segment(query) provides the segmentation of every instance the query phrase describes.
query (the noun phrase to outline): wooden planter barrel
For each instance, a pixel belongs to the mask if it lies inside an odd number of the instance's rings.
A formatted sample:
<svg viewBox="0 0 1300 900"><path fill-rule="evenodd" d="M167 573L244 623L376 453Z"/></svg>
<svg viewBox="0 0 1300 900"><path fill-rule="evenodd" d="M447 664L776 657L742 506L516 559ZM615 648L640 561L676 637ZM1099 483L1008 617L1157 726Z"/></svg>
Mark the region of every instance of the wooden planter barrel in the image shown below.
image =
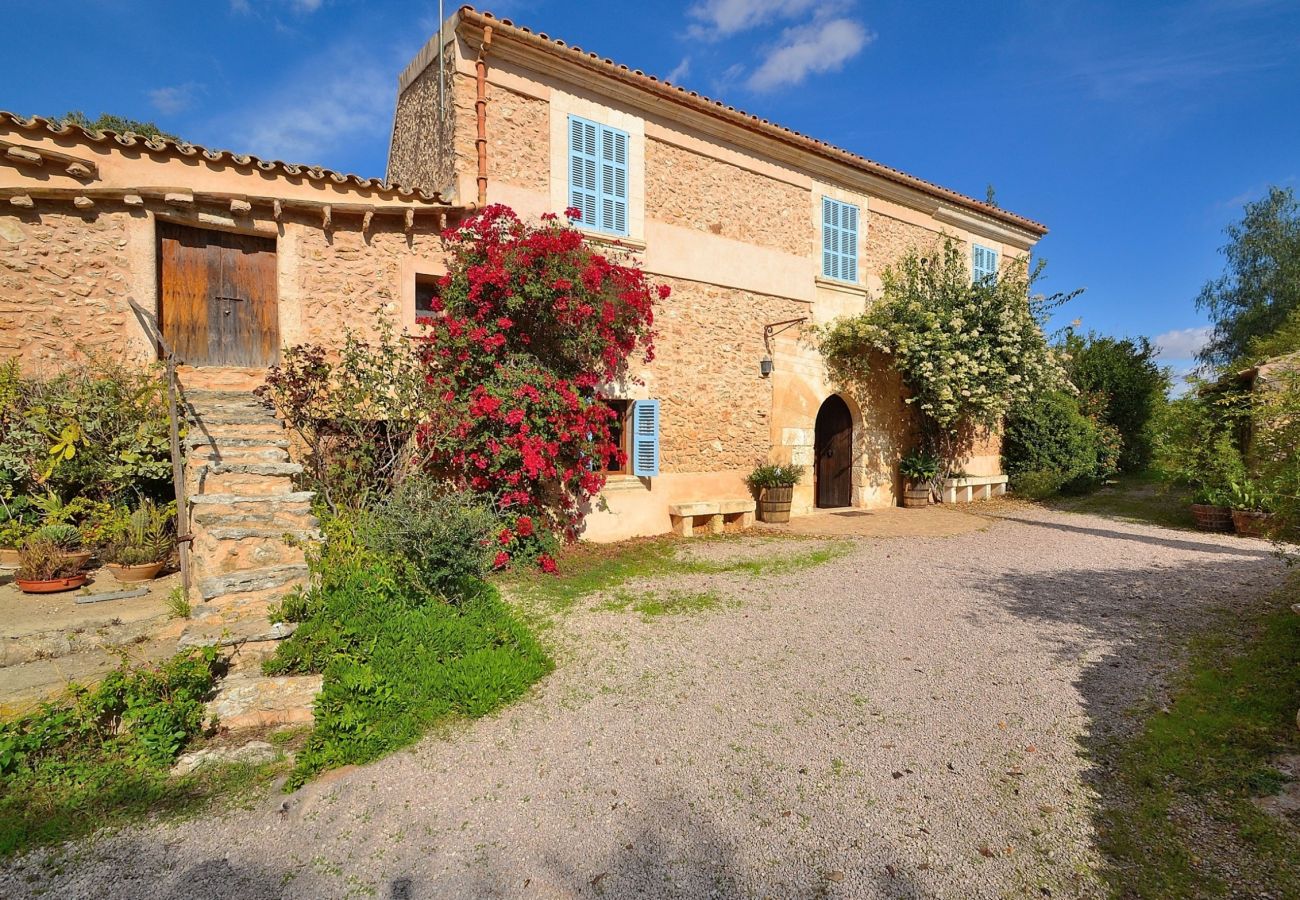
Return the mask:
<svg viewBox="0 0 1300 900"><path fill-rule="evenodd" d="M929 487L911 487L904 491L902 506L909 509L925 508L929 505L930 497L930 491Z"/></svg>
<svg viewBox="0 0 1300 900"><path fill-rule="evenodd" d="M1214 532L1230 532L1234 529L1231 509L1227 507L1204 504L1192 504L1191 509L1196 526L1199 530Z"/></svg>
<svg viewBox="0 0 1300 900"><path fill-rule="evenodd" d="M758 517L761 521L768 523L789 523L793 492L793 486L761 488L757 509Z"/></svg>
<svg viewBox="0 0 1300 900"><path fill-rule="evenodd" d="M1254 537L1266 537L1269 523L1269 514L1258 510L1245 510L1235 509L1230 512L1235 531L1240 535Z"/></svg>

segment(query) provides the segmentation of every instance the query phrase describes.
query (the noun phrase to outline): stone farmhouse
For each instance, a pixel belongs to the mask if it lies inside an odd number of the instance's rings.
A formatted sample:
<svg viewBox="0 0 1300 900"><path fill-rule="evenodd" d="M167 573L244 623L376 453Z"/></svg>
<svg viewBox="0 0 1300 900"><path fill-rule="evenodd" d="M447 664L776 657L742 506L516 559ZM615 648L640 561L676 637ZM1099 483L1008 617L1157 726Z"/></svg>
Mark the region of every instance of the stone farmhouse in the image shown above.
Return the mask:
<svg viewBox="0 0 1300 900"><path fill-rule="evenodd" d="M389 179L424 186L461 203L504 203L526 217L577 206L592 242L626 254L673 291L658 312L657 359L630 384L611 388L610 396L627 414L631 470L611 475L605 494L608 508L591 516L588 535L603 540L666 532L674 521L670 507L748 495L743 478L760 461L800 463L812 473L795 492L794 513L825 507L893 505L900 490L897 464L909 440L907 409L898 380L886 370L869 398L837 393L800 326L862 311L880 284L880 271L910 247L931 245L944 233L968 244L976 276L1029 253L1045 226L797 133L596 55L466 7L453 14L401 74L389 161ZM993 436L978 446L963 468L972 478L949 487L951 500L1002 489L998 441Z"/></svg>
<svg viewBox="0 0 1300 900"><path fill-rule="evenodd" d="M676 512L749 497L743 478L760 461L803 463L810 473L796 491L794 509L894 505L900 488L897 465L912 435L902 385L885 367L871 396L852 396L831 385L804 326L863 311L888 264L911 247L932 245L945 233L967 244L977 276L1029 253L1045 226L790 130L465 6L452 15L400 76L387 175L382 181L162 140L101 133L0 112L0 358L17 357L27 369L53 368L76 352L108 349L142 361L158 360L162 343L177 351L187 392L229 406L221 392L253 386L285 346L307 341L335 345L347 327L364 328L382 314L412 331L444 267L438 232L470 209L503 202L527 217L577 206L592 244L634 261L673 290L657 313L657 359L606 395L625 418L626 471L611 472L603 506L590 517L586 537L602 541L664 532L686 524ZM997 438L991 436L974 449L948 499L969 499L1001 488ZM237 427L250 411L217 409ZM240 481L227 471L222 493L230 496Z"/></svg>

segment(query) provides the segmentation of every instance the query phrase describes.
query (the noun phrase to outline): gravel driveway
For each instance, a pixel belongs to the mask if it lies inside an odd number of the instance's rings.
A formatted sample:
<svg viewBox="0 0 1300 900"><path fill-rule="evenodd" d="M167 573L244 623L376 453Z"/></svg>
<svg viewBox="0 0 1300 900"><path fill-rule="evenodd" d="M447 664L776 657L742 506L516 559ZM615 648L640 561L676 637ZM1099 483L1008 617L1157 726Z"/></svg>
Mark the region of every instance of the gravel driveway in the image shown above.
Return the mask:
<svg viewBox="0 0 1300 900"><path fill-rule="evenodd" d="M561 666L531 697L503 712L375 764L318 781L292 797L277 795L223 817L118 833L48 861L39 853L0 873L0 896L197 898L720 897L1092 896L1101 893L1092 841L1098 787L1106 782L1088 752L1133 720L1123 713L1136 703L1158 701L1162 677L1177 663L1168 648L1217 609L1248 603L1282 582L1283 568L1262 542L1174 531L1088 516L1011 508L986 530L953 537L861 540L848 554L815 568L777 576L700 575L652 587L715 591L737 602L696 614L647 619L631 611L576 610L548 632ZM790 542L747 541L756 556L788 551ZM736 552L721 542L691 552Z"/></svg>

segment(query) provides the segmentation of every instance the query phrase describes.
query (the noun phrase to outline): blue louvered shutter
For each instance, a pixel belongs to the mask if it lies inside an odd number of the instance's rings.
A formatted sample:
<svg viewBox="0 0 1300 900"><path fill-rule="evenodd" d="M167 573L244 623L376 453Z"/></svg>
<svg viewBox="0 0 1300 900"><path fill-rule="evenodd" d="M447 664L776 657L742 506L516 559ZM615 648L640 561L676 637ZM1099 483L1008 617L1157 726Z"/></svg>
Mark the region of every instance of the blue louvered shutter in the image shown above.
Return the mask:
<svg viewBox="0 0 1300 900"><path fill-rule="evenodd" d="M636 477L653 477L659 475L659 450L660 400L635 400L632 412L632 472Z"/></svg>
<svg viewBox="0 0 1300 900"><path fill-rule="evenodd" d="M601 126L600 131L600 186L601 216L599 226L602 231L620 235L628 234L628 136L625 132Z"/></svg>
<svg viewBox="0 0 1300 900"><path fill-rule="evenodd" d="M823 196L822 215L822 246L823 258L822 273L824 277L856 283L858 279L857 259L859 219L858 207Z"/></svg>
<svg viewBox="0 0 1300 900"><path fill-rule="evenodd" d="M977 283L987 280L996 281L998 266L998 254L995 250L977 244L973 246L972 271L972 280Z"/></svg>
<svg viewBox="0 0 1300 900"><path fill-rule="evenodd" d="M599 191L598 172L599 142L597 125L575 117L569 117L569 205L578 209L581 214L581 225L591 228L598 228Z"/></svg>

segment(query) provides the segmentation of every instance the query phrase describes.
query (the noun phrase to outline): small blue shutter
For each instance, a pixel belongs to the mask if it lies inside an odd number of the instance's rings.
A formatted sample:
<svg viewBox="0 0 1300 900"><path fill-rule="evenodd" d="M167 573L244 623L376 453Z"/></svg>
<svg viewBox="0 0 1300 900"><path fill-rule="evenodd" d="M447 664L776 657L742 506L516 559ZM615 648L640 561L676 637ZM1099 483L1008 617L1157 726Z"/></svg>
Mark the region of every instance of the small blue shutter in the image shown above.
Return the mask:
<svg viewBox="0 0 1300 900"><path fill-rule="evenodd" d="M822 273L824 277L855 283L858 281L857 259L858 247L859 209L853 205L823 197L822 212L822 246L823 258Z"/></svg>
<svg viewBox="0 0 1300 900"><path fill-rule="evenodd" d="M979 283L988 280L996 281L998 266L998 252L992 249L974 243L972 262L972 282Z"/></svg>
<svg viewBox="0 0 1300 900"><path fill-rule="evenodd" d="M601 213L600 226L601 230L620 235L628 234L627 211L628 187L628 135L624 132L602 126L600 130L601 142L600 170L601 174Z"/></svg>
<svg viewBox="0 0 1300 900"><path fill-rule="evenodd" d="M659 475L659 440L660 400L635 400L632 412L632 470L634 475L640 477L653 477Z"/></svg>
<svg viewBox="0 0 1300 900"><path fill-rule="evenodd" d="M581 225L586 229L621 235L628 235L628 162L629 138L628 133L570 115L569 120L569 204L582 212Z"/></svg>
<svg viewBox="0 0 1300 900"><path fill-rule="evenodd" d="M581 211L581 226L598 229L598 132L596 124L574 117L569 118L569 205Z"/></svg>

